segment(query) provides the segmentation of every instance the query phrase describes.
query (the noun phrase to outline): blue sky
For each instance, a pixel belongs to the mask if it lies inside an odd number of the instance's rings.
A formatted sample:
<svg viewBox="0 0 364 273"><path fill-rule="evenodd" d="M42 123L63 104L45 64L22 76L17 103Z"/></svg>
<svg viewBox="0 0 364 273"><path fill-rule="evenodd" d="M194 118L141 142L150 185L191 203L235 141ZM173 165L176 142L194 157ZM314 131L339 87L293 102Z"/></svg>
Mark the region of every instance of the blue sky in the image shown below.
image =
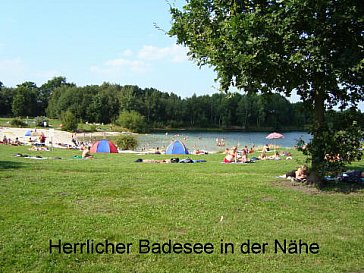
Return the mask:
<svg viewBox="0 0 364 273"><path fill-rule="evenodd" d="M117 0L52 0L1 0L0 5L1 14L0 19L0 79L6 87L13 87L25 81L33 81L39 86L55 76L65 76L69 82L73 82L80 86L91 84L100 84L104 82L117 83L122 85L134 84L143 88L153 87L165 92L173 92L183 97L190 96L194 93L201 94L212 94L216 92L218 86L214 81L215 75L212 69L207 67L200 69L192 62L188 60L185 48L175 45L175 39L168 36L162 31L155 29L154 22L162 29L168 30L170 26L169 6L165 0L141 0L137 1Z"/></svg>
<svg viewBox="0 0 364 273"><path fill-rule="evenodd" d="M143 88L152 87L164 92L172 92L184 97L190 97L195 93L199 95L216 93L218 89L218 83L214 82L215 74L212 68L206 67L199 69L196 64L189 60L186 55L186 49L175 44L175 39L168 36L162 31L155 28L154 24L165 30L170 29L170 20L169 7L166 0L52 0L0 0L0 7L1 12L0 21L0 80L6 87L13 87L28 80L34 82L39 86L56 76L65 76L67 80L81 86L106 82L115 83L122 85L133 84ZM181 7L185 0L170 0ZM293 96L292 101L298 101L297 96Z"/></svg>

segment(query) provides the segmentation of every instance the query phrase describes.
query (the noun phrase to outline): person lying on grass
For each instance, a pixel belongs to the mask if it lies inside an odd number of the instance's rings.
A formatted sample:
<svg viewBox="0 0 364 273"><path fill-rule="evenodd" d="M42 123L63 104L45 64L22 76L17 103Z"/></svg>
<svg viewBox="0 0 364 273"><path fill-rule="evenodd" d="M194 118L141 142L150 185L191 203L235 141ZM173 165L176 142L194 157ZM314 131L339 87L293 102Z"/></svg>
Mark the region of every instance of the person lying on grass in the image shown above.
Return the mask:
<svg viewBox="0 0 364 273"><path fill-rule="evenodd" d="M155 160L153 159L138 159L138 160L134 162L152 163L172 163L170 159Z"/></svg>
<svg viewBox="0 0 364 273"><path fill-rule="evenodd" d="M279 176L279 178L286 178L293 179L297 181L304 181L307 177L308 173L308 169L307 166L303 165L304 166L301 166L296 170L291 171L285 174L286 175Z"/></svg>
<svg viewBox="0 0 364 273"><path fill-rule="evenodd" d="M202 159L194 160L188 157L187 158L180 160L179 158L163 159L159 160L149 159L138 159L134 161L138 163L143 163L199 163L206 162L206 160Z"/></svg>

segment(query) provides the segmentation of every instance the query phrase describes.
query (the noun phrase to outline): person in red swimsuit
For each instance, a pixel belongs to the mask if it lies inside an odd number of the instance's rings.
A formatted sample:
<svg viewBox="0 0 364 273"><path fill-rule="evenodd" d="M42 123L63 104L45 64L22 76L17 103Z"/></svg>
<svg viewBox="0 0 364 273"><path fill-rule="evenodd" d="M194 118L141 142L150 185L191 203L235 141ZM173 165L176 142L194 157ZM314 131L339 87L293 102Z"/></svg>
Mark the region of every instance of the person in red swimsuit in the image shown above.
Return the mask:
<svg viewBox="0 0 364 273"><path fill-rule="evenodd" d="M234 146L226 155L224 159L224 163L228 163L237 162L237 147Z"/></svg>

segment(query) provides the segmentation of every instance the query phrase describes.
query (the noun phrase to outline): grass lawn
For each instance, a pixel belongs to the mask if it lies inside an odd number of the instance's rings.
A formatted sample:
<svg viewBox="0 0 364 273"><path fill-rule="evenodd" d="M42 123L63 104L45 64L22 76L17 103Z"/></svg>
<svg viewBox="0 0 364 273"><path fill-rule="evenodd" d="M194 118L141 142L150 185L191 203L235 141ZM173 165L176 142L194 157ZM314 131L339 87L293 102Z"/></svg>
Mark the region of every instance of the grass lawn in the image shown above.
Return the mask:
<svg viewBox="0 0 364 273"><path fill-rule="evenodd" d="M25 147L15 147L0 145L0 272L316 272L364 272L364 188L346 192L329 189L320 192L313 188L304 187L275 178L304 162L304 158L295 151L293 161L263 161L252 164L221 165L222 155L191 156L195 159L206 159L207 163L189 164L157 164L133 163L138 158L171 158L163 155L97 154L94 160L73 159L73 155L80 155L79 151L59 150L48 152L31 152ZM50 239L54 243L84 243L88 240L94 244L107 242L131 244L130 253L116 254L59 253L54 249L50 254ZM164 243L171 239L173 243L207 244L214 245L213 253L191 254L139 254L139 240L148 240L152 243ZM286 254L274 251L275 240L283 244L285 238L289 244L293 240L319 244L319 253ZM267 243L265 253L242 254L239 247L248 240L252 243ZM39 160L15 157L16 153L42 156L50 159ZM234 254L229 247L229 253L221 253L220 246L222 241L234 247ZM354 167L364 168L364 161L354 163Z"/></svg>

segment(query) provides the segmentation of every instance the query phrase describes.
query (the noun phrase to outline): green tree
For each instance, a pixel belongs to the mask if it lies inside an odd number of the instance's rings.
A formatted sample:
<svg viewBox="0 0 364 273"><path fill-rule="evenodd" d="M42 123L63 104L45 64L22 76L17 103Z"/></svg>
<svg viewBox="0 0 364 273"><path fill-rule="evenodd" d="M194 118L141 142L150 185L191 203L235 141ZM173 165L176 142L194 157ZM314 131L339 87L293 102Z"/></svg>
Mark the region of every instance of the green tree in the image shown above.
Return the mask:
<svg viewBox="0 0 364 273"><path fill-rule="evenodd" d="M136 136L130 135L126 135L122 134L124 135L119 135L116 139L116 143L120 149L125 150L134 150L137 148L138 144L138 140Z"/></svg>
<svg viewBox="0 0 364 273"><path fill-rule="evenodd" d="M87 114L87 120L91 122L105 123L109 123L114 120L117 116L119 111L119 102L117 97L111 93L110 93L105 90L100 90L97 94L92 97L92 102L89 103Z"/></svg>
<svg viewBox="0 0 364 273"><path fill-rule="evenodd" d="M0 83L0 115L3 116L11 116L12 114L12 105L13 99L15 92L13 88L8 88L3 86L1 82Z"/></svg>
<svg viewBox="0 0 364 273"><path fill-rule="evenodd" d="M80 107L81 102L78 95L78 87L74 86L68 86L64 85L54 89L51 94L49 99L48 104L46 111L47 115L52 118L61 118L61 116L62 112L65 112L74 105L77 105L74 108Z"/></svg>
<svg viewBox="0 0 364 273"><path fill-rule="evenodd" d="M63 125L62 129L66 131L68 131L73 132L77 130L78 126L78 120L76 116L69 110L66 111L61 113L61 120Z"/></svg>
<svg viewBox="0 0 364 273"><path fill-rule="evenodd" d="M180 97L173 93L171 93L164 101L165 107L165 111L167 122L166 120L166 125L175 128L182 126L182 113L183 111L182 106L182 102L181 97Z"/></svg>
<svg viewBox="0 0 364 273"><path fill-rule="evenodd" d="M75 86L75 85L71 83L67 83L66 78L61 76L57 77L55 77L50 80L49 80L39 88L38 97L37 95L38 104L40 115L44 115L48 106L48 103L50 99L51 94L53 93L55 89L64 86Z"/></svg>
<svg viewBox="0 0 364 273"><path fill-rule="evenodd" d="M12 105L12 111L15 117L16 116L31 116L33 117L38 115L38 107L37 101L38 89L34 82L24 82L16 87L15 90L15 94L13 98Z"/></svg>
<svg viewBox="0 0 364 273"><path fill-rule="evenodd" d="M148 131L148 127L144 117L139 113L135 111L123 111L120 115L118 119L118 125L119 125L130 130L130 131L138 133L142 133Z"/></svg>
<svg viewBox="0 0 364 273"><path fill-rule="evenodd" d="M119 95L119 97L120 107L121 111L139 111L141 107L141 90L138 86L134 86L128 85L123 87Z"/></svg>
<svg viewBox="0 0 364 273"><path fill-rule="evenodd" d="M364 5L358 0L303 0L299 1L291 0L252 1L232 0L227 1L213 0L189 0L182 10L171 6L172 26L167 34L177 37L177 43L185 45L189 48L189 56L200 65L210 65L214 67L222 90L227 91L232 86L248 92L260 92L264 93L279 92L290 95L295 89L312 115L313 121L312 131L313 136L311 157L313 173L318 172L324 159L325 150L320 148L319 142L325 137L325 110L336 105L343 107L350 106L355 107L364 96L363 85L363 70L364 64L363 55L363 23Z"/></svg>

